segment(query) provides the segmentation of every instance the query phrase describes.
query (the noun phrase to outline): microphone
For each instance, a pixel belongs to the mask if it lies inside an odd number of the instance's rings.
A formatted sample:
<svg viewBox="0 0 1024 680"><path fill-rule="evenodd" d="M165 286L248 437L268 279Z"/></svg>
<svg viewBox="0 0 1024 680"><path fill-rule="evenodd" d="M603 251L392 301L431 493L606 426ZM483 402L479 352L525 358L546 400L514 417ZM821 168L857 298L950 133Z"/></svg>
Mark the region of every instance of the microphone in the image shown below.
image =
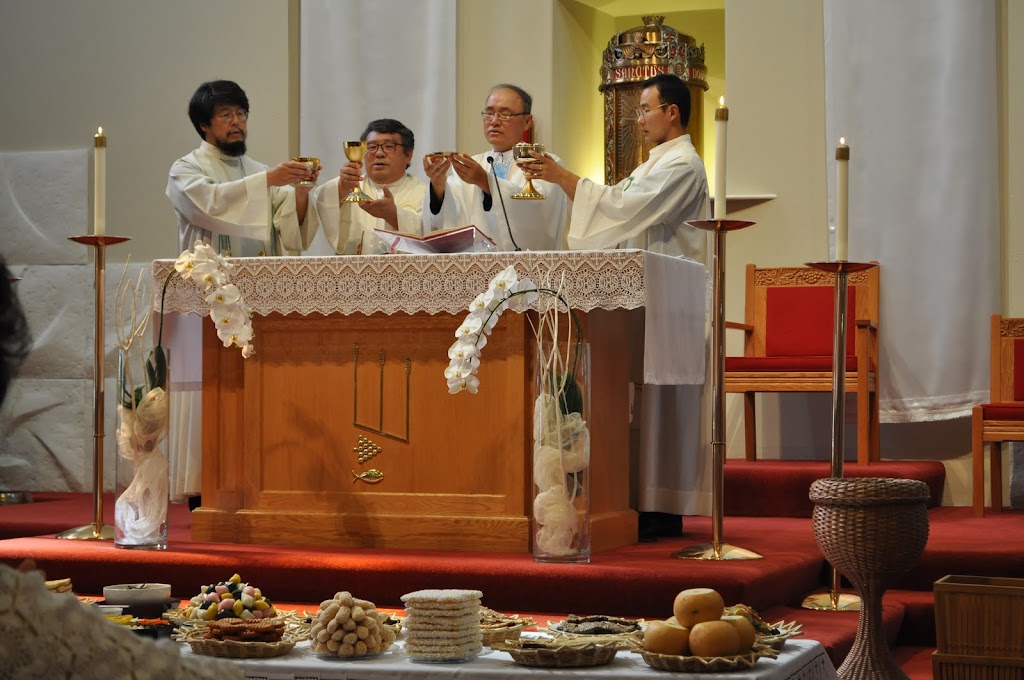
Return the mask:
<svg viewBox="0 0 1024 680"><path fill-rule="evenodd" d="M490 166L492 177L494 175L495 185L501 204L507 228L508 234L516 252L520 252L521 249L516 242L513 235L504 202L498 178L494 169L494 158L492 154L487 154L486 159Z"/></svg>

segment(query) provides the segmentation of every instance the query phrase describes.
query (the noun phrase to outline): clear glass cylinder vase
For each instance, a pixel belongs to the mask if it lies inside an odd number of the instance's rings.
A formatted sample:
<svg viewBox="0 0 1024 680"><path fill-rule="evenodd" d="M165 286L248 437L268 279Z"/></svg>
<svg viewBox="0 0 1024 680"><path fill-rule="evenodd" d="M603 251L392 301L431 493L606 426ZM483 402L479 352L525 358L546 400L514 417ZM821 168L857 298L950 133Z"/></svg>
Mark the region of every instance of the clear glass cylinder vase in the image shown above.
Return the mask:
<svg viewBox="0 0 1024 680"><path fill-rule="evenodd" d="M539 562L586 563L590 561L591 545L590 528L590 429L589 418L590 382L589 345L584 342L561 342L556 346L547 341L538 341L535 346L534 363L535 370L533 424L533 477L534 499L532 521L532 542L534 559Z"/></svg>
<svg viewBox="0 0 1024 680"><path fill-rule="evenodd" d="M169 491L168 432L170 419L169 378L169 352L161 347L150 350L138 342L126 349L119 349L117 383L115 440L116 444L115 521L115 546L120 548L161 550L167 548Z"/></svg>

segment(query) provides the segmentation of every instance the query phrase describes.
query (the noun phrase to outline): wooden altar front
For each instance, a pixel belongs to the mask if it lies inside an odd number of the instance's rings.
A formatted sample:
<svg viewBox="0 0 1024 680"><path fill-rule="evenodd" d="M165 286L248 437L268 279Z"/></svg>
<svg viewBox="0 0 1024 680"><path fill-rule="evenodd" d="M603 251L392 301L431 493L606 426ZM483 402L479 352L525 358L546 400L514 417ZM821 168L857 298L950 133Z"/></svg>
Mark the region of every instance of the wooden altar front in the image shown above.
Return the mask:
<svg viewBox="0 0 1024 680"><path fill-rule="evenodd" d="M532 484L532 332L526 315L505 312L481 353L479 394L449 394L443 372L448 363L447 350L471 300L509 263L536 282L568 272L567 296L581 316L591 348L591 446L590 491L593 551L636 542L636 513L630 506L631 484L636 484L629 453L629 381L639 381L645 358L645 302L651 282L647 252L619 251L615 253L505 253L469 255L238 259L232 278L253 310L256 355L244 360L238 348L223 348L208 317L203 326L202 506L192 513L193 538L207 541L493 551L530 551ZM164 311L203 312L192 282L175 280ZM664 285L698 285L704 301L704 267L677 259L660 267L676 273ZM678 327L699 323L699 337L703 339L703 306ZM703 375L703 351L695 353L693 375ZM377 482L367 477L371 469L384 475Z"/></svg>

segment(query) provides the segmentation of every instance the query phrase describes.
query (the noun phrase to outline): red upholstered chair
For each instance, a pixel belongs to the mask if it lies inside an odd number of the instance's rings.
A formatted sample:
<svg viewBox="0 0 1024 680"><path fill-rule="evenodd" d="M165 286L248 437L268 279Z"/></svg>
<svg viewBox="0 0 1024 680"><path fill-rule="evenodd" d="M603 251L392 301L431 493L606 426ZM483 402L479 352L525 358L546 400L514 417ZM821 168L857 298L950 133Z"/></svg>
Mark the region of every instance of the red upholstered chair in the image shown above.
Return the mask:
<svg viewBox="0 0 1024 680"><path fill-rule="evenodd" d="M990 320L990 403L974 406L972 416L973 514L980 517L985 514L984 474L985 470L985 445L989 444L991 510L996 513L1002 509L1002 442L1024 441L1024 318L1005 318L995 313Z"/></svg>
<svg viewBox="0 0 1024 680"><path fill-rule="evenodd" d="M726 328L744 330L744 355L725 359L725 392L744 394L744 423L746 460L757 459L755 395L760 392L832 392L832 378L834 322L834 274L807 267L760 268L748 263L746 272L745 323L726 322ZM857 462L862 465L879 461L878 345L879 267L849 274L845 389L849 393L857 393Z"/></svg>

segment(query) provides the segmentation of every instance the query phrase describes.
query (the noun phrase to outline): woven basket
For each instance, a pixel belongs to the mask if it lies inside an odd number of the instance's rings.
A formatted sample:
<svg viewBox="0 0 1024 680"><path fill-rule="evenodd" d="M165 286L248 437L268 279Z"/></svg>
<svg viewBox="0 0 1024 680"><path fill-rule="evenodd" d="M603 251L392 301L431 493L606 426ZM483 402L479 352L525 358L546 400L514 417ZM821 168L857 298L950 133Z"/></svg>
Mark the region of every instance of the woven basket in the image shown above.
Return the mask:
<svg viewBox="0 0 1024 680"><path fill-rule="evenodd" d="M290 652L295 646L298 640L287 634L278 642L243 642L227 640L198 639L186 640L195 654L238 659L249 658L269 658L282 656Z"/></svg>
<svg viewBox="0 0 1024 680"><path fill-rule="evenodd" d="M620 647L613 643L606 644L590 643L583 645L560 646L556 643L547 643L519 640L493 644L492 649L509 653L515 663L524 666L550 668L574 668L600 666L610 663Z"/></svg>
<svg viewBox="0 0 1024 680"><path fill-rule="evenodd" d="M757 636L757 643L768 646L777 651L781 651L787 639L794 636L802 634L802 624L794 622L786 622L780 621L774 624L769 624L775 630L780 632L773 635L761 635Z"/></svg>
<svg viewBox="0 0 1024 680"><path fill-rule="evenodd" d="M514 625L490 628L482 628L482 644L488 646L492 646L507 640L519 640L522 632L526 626L525 622Z"/></svg>
<svg viewBox="0 0 1024 680"><path fill-rule="evenodd" d="M766 645L756 644L753 650L746 654L727 657L704 657L673 655L662 654L644 651L640 652L645 662L654 669L667 671L695 673L712 672L724 672L748 669L752 668L760 658L776 658L777 654L776 650Z"/></svg>

